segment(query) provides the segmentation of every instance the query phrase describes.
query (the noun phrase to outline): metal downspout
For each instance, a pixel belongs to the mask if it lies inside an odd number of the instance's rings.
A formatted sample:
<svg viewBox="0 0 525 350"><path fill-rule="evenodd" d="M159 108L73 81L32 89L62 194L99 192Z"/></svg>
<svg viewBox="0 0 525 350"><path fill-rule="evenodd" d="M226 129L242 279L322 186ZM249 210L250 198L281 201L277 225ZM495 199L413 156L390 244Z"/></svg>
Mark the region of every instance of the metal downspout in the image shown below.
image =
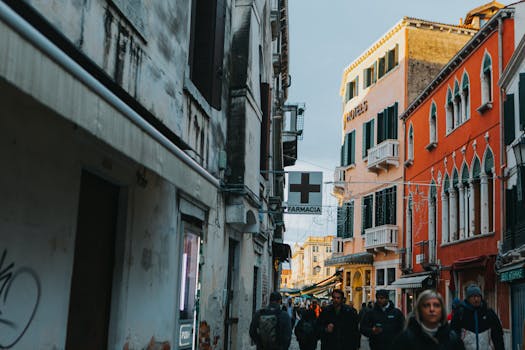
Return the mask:
<svg viewBox="0 0 525 350"><path fill-rule="evenodd" d="M4 3L0 0L0 19L22 36L38 49L76 78L87 86L96 94L110 104L132 122L171 152L174 155L198 173L218 189L220 186L219 180L212 175L199 164L185 153L157 130L107 88L89 74L78 64L58 48L38 31Z"/></svg>
<svg viewBox="0 0 525 350"><path fill-rule="evenodd" d="M504 127L503 108L502 88L499 92L499 100L500 138L500 170L501 174L500 189L500 235L499 240L498 253L503 242L505 223L505 194L505 180L504 176L506 165L506 148L504 140ZM498 18L498 79L500 79L503 71L503 21L500 15Z"/></svg>

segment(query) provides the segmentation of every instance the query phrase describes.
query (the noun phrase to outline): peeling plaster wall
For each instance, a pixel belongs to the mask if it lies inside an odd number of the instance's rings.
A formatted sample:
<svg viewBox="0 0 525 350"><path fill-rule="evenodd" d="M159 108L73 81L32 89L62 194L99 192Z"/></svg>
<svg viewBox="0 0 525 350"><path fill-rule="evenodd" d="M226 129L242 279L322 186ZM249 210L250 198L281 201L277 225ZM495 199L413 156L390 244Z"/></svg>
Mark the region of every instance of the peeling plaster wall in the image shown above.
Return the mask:
<svg viewBox="0 0 525 350"><path fill-rule="evenodd" d="M0 179L0 189L3 199L0 203L1 254L6 251L5 267L14 262L13 273L24 267L32 273L14 279L6 303L1 306L2 318L28 327L14 348L64 349L66 337L71 279L73 271L78 200L81 171L86 169L121 187L121 192L125 199L121 204L123 223L117 233L109 341L109 348L121 349L127 341L132 349L140 349L147 345L151 337L174 344L175 317L179 266L179 234L177 226L176 188L151 172L146 172L147 185L143 188L136 183L137 164L111 149L88 134L17 92L8 89L3 82L1 101L3 107L0 117L1 140L0 155L8 164L5 173ZM0 341L3 346L20 336L20 326L13 330L3 329ZM34 318L29 318L34 309Z"/></svg>

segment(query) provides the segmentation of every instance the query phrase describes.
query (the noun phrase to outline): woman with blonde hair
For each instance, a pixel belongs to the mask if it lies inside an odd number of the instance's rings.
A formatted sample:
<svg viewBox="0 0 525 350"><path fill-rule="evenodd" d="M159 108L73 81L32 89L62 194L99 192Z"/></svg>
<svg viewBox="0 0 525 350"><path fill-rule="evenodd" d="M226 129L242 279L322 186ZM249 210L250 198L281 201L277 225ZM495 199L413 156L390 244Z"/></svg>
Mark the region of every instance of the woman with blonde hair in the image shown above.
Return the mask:
<svg viewBox="0 0 525 350"><path fill-rule="evenodd" d="M414 349L437 350L465 350L463 342L455 332L451 330L447 321L447 317L442 296L437 292L433 290L426 290L421 293L417 299L415 308L412 314L409 316L405 330L394 340L393 349L406 350Z"/></svg>

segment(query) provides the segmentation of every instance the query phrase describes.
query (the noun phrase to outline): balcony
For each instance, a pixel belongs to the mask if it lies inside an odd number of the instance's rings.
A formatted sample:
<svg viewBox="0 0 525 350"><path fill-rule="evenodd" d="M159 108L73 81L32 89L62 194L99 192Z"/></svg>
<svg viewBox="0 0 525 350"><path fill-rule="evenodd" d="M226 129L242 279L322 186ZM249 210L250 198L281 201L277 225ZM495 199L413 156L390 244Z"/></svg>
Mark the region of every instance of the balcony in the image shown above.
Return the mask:
<svg viewBox="0 0 525 350"><path fill-rule="evenodd" d="M383 170L387 170L389 166L399 166L399 141L390 139L382 142L378 145L368 150L368 161L367 166L368 170L373 172Z"/></svg>
<svg viewBox="0 0 525 350"><path fill-rule="evenodd" d="M397 247L398 227L394 225L385 225L371 228L365 230L365 249L380 250L390 250L395 251Z"/></svg>

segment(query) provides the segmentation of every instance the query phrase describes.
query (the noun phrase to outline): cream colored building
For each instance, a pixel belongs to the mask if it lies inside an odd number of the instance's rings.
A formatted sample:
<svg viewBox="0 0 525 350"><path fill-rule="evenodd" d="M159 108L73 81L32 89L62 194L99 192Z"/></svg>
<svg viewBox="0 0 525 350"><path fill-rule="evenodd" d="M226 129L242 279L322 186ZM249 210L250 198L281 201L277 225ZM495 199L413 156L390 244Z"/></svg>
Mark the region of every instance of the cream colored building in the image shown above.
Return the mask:
<svg viewBox="0 0 525 350"><path fill-rule="evenodd" d="M292 274L291 279L291 283L292 288L301 288L315 283L325 279L335 273L336 268L332 266L326 266L324 261L332 255L332 247L333 235L323 236L324 237L311 236L307 237L303 244L296 243L293 247L291 266Z"/></svg>
<svg viewBox="0 0 525 350"><path fill-rule="evenodd" d="M356 305L374 298L375 290L379 288L391 290L390 299L400 308L403 304L401 290L391 284L404 273L411 273L411 266L405 265L401 254L404 244L403 224L404 212L403 186L404 166L410 166L411 152L405 156L404 135L413 131L404 129L402 121L398 118L408 105L442 68L477 31L473 24L451 25L408 17L404 17L385 34L344 69L340 90L342 106L342 131L341 164L336 169L334 179L334 193L341 206L338 213L338 232L334 244L334 256L327 261L327 266L343 268L344 285L348 300L352 300Z"/></svg>

